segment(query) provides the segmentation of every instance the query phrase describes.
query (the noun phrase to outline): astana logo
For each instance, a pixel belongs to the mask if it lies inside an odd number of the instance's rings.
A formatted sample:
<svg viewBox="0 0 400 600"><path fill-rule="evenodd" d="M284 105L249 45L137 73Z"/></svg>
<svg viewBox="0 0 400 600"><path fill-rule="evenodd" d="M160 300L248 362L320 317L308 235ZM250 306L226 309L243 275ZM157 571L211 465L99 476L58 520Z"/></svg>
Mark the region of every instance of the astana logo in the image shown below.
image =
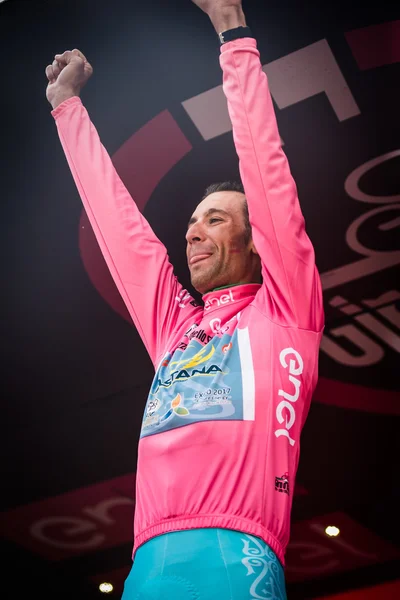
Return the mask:
<svg viewBox="0 0 400 600"><path fill-rule="evenodd" d="M156 394L160 388L169 388L177 382L183 382L196 376L204 376L213 377L218 373L222 373L222 369L216 364L212 364L209 366L205 365L213 356L216 351L213 345L210 350L206 346L192 357L183 359L178 361L174 361L170 363L170 369L168 377L163 381L159 376L152 393Z"/></svg>
<svg viewBox="0 0 400 600"><path fill-rule="evenodd" d="M189 369L197 366L203 363L208 361L215 353L215 349L213 344L210 351L206 356L205 354L207 347L203 348L191 358L178 361L171 362L171 368L174 364L181 369Z"/></svg>

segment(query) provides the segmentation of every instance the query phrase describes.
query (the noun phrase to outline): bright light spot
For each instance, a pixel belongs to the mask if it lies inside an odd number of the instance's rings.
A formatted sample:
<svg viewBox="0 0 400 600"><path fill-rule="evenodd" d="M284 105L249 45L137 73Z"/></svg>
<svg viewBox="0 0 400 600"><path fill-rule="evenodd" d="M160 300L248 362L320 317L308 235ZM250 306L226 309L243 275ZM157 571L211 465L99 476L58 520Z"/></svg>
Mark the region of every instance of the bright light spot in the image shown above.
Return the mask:
<svg viewBox="0 0 400 600"><path fill-rule="evenodd" d="M113 591L113 587L111 583L104 582L99 585L99 590L103 593L109 593Z"/></svg>
<svg viewBox="0 0 400 600"><path fill-rule="evenodd" d="M333 526L328 526L327 528L326 526L325 533L329 536L338 536L340 532L340 531L337 527Z"/></svg>

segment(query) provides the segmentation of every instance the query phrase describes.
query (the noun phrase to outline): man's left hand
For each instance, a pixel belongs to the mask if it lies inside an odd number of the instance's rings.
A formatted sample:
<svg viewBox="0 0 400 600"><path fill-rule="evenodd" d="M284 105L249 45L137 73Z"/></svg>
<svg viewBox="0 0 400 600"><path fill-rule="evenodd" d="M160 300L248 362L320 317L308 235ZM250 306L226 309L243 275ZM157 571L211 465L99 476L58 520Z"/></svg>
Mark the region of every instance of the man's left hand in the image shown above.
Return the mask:
<svg viewBox="0 0 400 600"><path fill-rule="evenodd" d="M242 8L242 0L192 0L194 4L195 4L208 15L212 12L216 10L227 10L233 9L237 10Z"/></svg>
<svg viewBox="0 0 400 600"><path fill-rule="evenodd" d="M242 8L242 0L192 0L192 2L208 15L217 33L241 26L246 26L245 17Z"/></svg>

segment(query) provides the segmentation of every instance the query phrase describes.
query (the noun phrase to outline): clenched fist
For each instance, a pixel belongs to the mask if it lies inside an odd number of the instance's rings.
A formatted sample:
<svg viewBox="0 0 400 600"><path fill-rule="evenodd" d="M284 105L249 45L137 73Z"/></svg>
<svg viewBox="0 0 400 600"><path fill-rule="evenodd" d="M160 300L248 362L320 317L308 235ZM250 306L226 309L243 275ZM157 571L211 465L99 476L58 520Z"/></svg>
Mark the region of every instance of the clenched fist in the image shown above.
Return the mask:
<svg viewBox="0 0 400 600"><path fill-rule="evenodd" d="M193 0L191 1L208 15L217 33L241 26L246 26L245 17L242 8L242 0Z"/></svg>
<svg viewBox="0 0 400 600"><path fill-rule="evenodd" d="M242 4L242 0L192 0L194 4L195 4L205 12L208 14L216 9L222 9L241 8Z"/></svg>
<svg viewBox="0 0 400 600"><path fill-rule="evenodd" d="M79 96L81 90L93 73L93 68L82 53L79 50L75 49L71 51L66 51L62 54L56 54L53 63L47 66L45 71L48 81L46 92L46 97L54 109L65 100L74 96Z"/></svg>

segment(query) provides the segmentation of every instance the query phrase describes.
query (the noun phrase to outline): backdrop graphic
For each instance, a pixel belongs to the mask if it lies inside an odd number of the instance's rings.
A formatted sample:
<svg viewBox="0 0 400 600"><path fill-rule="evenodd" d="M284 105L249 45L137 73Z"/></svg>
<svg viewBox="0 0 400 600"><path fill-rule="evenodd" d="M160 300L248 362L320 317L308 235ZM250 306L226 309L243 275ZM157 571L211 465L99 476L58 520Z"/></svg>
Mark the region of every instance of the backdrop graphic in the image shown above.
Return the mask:
<svg viewBox="0 0 400 600"><path fill-rule="evenodd" d="M56 52L78 46L94 65L94 75L81 96L122 180L167 249L180 281L191 291L184 251L186 222L208 183L239 176L218 61L218 42L206 18L187 0L177 0L173 16L168 2L151 1L142 6L125 0L109 5L88 0L55 2L10 0L0 6L0 32L5 90L0 99L1 160L3 288L2 351L3 377L2 496L0 526L11 595L29 589L30 582L45 583L42 597L67 597L66 575L78 584L74 598L99 597L95 585L106 575L115 582L117 598L130 563L137 444L143 409L153 373L151 363L106 268L70 174L45 97L44 69ZM324 290L326 326L320 353L320 379L302 438L302 450L293 512L292 541L287 554L289 598L311 598L397 578L399 563L397 508L400 500L397 472L399 397L398 372L400 345L399 282L400 130L398 126L400 41L400 15L385 5L341 10L333 3L304 8L291 1L267 7L265 2L252 1L244 8L259 44L263 68L268 75L284 149L296 181L309 235L314 244ZM331 523L341 528L341 536L333 541L322 530ZM28 576L20 578L22 564Z"/></svg>

